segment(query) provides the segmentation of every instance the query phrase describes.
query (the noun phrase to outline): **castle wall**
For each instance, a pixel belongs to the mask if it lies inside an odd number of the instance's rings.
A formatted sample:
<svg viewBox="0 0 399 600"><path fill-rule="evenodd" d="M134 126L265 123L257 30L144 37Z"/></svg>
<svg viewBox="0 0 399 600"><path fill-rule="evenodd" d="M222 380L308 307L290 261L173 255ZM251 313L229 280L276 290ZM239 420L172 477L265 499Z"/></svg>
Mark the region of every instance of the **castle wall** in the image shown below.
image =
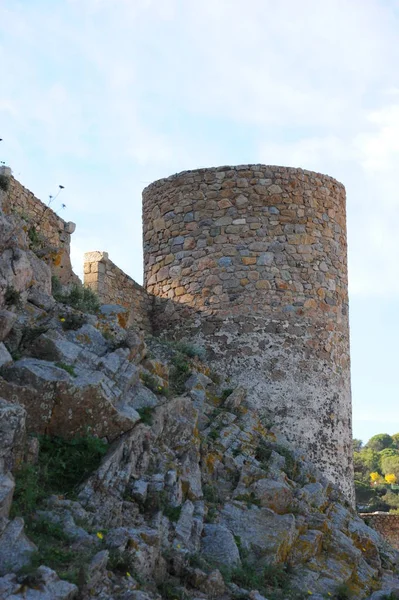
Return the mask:
<svg viewBox="0 0 399 600"><path fill-rule="evenodd" d="M95 251L84 254L84 284L97 293L101 303L106 304L117 304L129 309L129 315L127 321L124 325L135 325L142 330L151 333L152 329L150 321L150 314L152 306L152 299L145 290L111 261L108 256L108 253Z"/></svg>
<svg viewBox="0 0 399 600"><path fill-rule="evenodd" d="M363 513L359 515L365 520L366 524L372 527L386 539L393 548L399 551L399 515L387 513Z"/></svg>
<svg viewBox="0 0 399 600"><path fill-rule="evenodd" d="M205 345L216 366L250 391L250 401L333 480L341 486L353 502L353 485L349 343L345 188L331 177L303 170L261 165L245 165L183 172L152 184L143 191L143 218L145 285L147 291L157 297L154 322L160 332L178 338L189 338Z"/></svg>
<svg viewBox="0 0 399 600"><path fill-rule="evenodd" d="M73 273L70 258L70 245L71 235L75 229L75 224L71 222L66 222L61 218L49 207L40 200L12 176L10 176L8 190L3 196L2 209L7 214L13 213L19 215L26 223L27 232L33 225L36 238L32 238L32 249L51 266L53 274L57 276L63 285L76 282L77 276Z"/></svg>

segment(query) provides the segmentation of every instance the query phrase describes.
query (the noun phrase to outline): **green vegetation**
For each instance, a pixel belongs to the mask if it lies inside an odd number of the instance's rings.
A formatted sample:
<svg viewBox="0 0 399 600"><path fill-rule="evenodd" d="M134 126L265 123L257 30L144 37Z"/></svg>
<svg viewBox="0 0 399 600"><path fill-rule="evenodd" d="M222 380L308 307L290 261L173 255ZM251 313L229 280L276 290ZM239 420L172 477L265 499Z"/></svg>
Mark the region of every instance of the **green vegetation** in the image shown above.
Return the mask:
<svg viewBox="0 0 399 600"><path fill-rule="evenodd" d="M0 190L4 191L5 192L7 191L9 187L10 179L7 175L1 174L0 175Z"/></svg>
<svg viewBox="0 0 399 600"><path fill-rule="evenodd" d="M152 407L144 407L142 408L137 409L138 413L142 422L147 425L151 426L153 422L153 414L154 408Z"/></svg>
<svg viewBox="0 0 399 600"><path fill-rule="evenodd" d="M241 501L246 503L248 508L250 508L252 504L253 505L260 506L261 504L260 500L256 498L254 492L250 492L252 493L243 494L235 497L235 500Z"/></svg>
<svg viewBox="0 0 399 600"><path fill-rule="evenodd" d="M31 225L28 230L28 236L30 243L30 247L32 248L36 248L41 245L42 245L42 238L36 229L34 225Z"/></svg>
<svg viewBox="0 0 399 600"><path fill-rule="evenodd" d="M227 582L231 581L237 585L246 589L256 589L263 595L269 598L273 592L279 592L284 594L284 597L290 596L290 586L289 575L291 572L291 567L285 564L279 565L275 565L269 564L262 568L249 563L243 558L241 567L229 571L225 569L221 569L224 577Z"/></svg>
<svg viewBox="0 0 399 600"><path fill-rule="evenodd" d="M77 375L74 369L74 366L61 362L56 362L55 365L56 366L60 368L61 368L67 372L73 377L77 377Z"/></svg>
<svg viewBox="0 0 399 600"><path fill-rule="evenodd" d="M52 275L51 280L52 294L55 298L56 295L60 295L62 292L62 285L57 275Z"/></svg>
<svg viewBox="0 0 399 600"><path fill-rule="evenodd" d="M63 330L67 331L68 330L77 330L81 328L87 321L85 315L79 314L66 314L60 318Z"/></svg>
<svg viewBox="0 0 399 600"><path fill-rule="evenodd" d="M162 598L166 600L187 600L190 598L181 587L174 584L173 582L166 581L158 585L158 590Z"/></svg>
<svg viewBox="0 0 399 600"><path fill-rule="evenodd" d="M221 399L224 401L233 393L234 389L232 388L226 388L228 389L224 389L221 394Z"/></svg>
<svg viewBox="0 0 399 600"><path fill-rule="evenodd" d="M188 342L176 342L175 345L176 350L182 354L183 354L190 358L198 358L204 361L205 357L205 349L201 347L195 345Z"/></svg>
<svg viewBox="0 0 399 600"><path fill-rule="evenodd" d="M147 372L142 372L140 377L144 385L156 394L161 395L168 397L169 393L169 389L159 384L159 379L151 373Z"/></svg>
<svg viewBox="0 0 399 600"><path fill-rule="evenodd" d="M68 305L77 310L79 310L85 313L97 313L100 305L98 297L91 289L78 284L74 284L69 292L63 293L61 291L53 292L54 298L59 302Z"/></svg>
<svg viewBox="0 0 399 600"><path fill-rule="evenodd" d="M25 326L22 331L22 336L19 345L19 350L23 350L27 348L33 341L48 330L48 327L42 326L35 327Z"/></svg>
<svg viewBox="0 0 399 600"><path fill-rule="evenodd" d="M83 564L90 559L91 553L87 551L70 551L70 541L60 525L37 518L35 511L41 507L45 498L52 494L63 495L74 499L79 485L99 464L107 449L107 445L97 438L89 436L66 440L56 437L40 436L40 451L37 465L23 465L16 474L16 485L11 512L11 516L24 516L27 535L37 545L38 550L32 557L30 565L22 570L26 574L33 573L39 565L44 564L57 571L60 577L76 583Z"/></svg>
<svg viewBox="0 0 399 600"><path fill-rule="evenodd" d="M172 360L172 367L170 371L169 378L170 389L173 395L179 395L185 392L185 384L187 380L191 374L191 368L189 363L186 359L185 356L180 353L177 353Z"/></svg>
<svg viewBox="0 0 399 600"><path fill-rule="evenodd" d="M9 306L15 306L19 307L21 303L21 293L18 291L12 286L7 286L4 296L4 300L6 305Z"/></svg>
<svg viewBox="0 0 399 600"><path fill-rule="evenodd" d="M94 436L78 437L68 440L59 437L39 436L40 447L38 465L23 465L16 474L16 485L12 509L13 516L23 516L28 519L45 498L52 494L58 494L73 498L76 494L77 488L91 472L96 469L107 450L107 444Z"/></svg>
<svg viewBox="0 0 399 600"><path fill-rule="evenodd" d="M356 500L359 510L366 512L398 510L399 506L399 496L396 484L399 480L399 434L390 435L384 433L373 436L365 445L359 440L353 440Z"/></svg>
<svg viewBox="0 0 399 600"><path fill-rule="evenodd" d="M352 598L353 594L351 590L347 584L343 583L338 586L337 587L334 592L333 597L336 600L349 600Z"/></svg>

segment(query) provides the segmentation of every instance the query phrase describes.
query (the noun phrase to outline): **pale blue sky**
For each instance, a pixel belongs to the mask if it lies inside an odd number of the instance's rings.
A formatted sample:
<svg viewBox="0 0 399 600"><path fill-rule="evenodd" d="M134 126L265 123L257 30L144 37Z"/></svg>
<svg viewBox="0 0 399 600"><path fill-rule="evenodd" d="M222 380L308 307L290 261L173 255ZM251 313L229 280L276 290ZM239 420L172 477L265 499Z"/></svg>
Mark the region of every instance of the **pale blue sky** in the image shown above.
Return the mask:
<svg viewBox="0 0 399 600"><path fill-rule="evenodd" d="M399 383L397 373L399 276L398 271L399 180L399 0L175 0L0 0L0 138L0 158L10 165L18 179L45 201L61 182L66 188L54 207L58 211L62 202L67 205L61 216L78 224L73 241L73 262L80 273L83 251L107 249L113 261L141 282L141 190L148 182L184 169L233 163L261 162L314 169L340 179L347 187L354 434L365 441L376 432L399 432Z"/></svg>

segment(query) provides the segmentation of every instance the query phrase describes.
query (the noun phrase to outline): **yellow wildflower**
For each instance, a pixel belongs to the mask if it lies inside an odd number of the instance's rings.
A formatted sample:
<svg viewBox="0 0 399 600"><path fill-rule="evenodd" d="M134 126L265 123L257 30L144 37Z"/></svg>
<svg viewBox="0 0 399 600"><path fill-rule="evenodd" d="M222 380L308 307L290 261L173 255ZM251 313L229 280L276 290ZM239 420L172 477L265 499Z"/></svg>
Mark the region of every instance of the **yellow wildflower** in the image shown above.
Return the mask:
<svg viewBox="0 0 399 600"><path fill-rule="evenodd" d="M132 575L128 572L126 572L126 576L130 578L131 576Z"/></svg>
<svg viewBox="0 0 399 600"><path fill-rule="evenodd" d="M97 532L97 534L96 534L99 539L101 540L105 537L104 536L101 532Z"/></svg>
<svg viewBox="0 0 399 600"><path fill-rule="evenodd" d="M312 593L309 589L308 591L308 594L311 595L312 595Z"/></svg>
<svg viewBox="0 0 399 600"><path fill-rule="evenodd" d="M60 320L61 322L65 322L65 318L61 317Z"/></svg>

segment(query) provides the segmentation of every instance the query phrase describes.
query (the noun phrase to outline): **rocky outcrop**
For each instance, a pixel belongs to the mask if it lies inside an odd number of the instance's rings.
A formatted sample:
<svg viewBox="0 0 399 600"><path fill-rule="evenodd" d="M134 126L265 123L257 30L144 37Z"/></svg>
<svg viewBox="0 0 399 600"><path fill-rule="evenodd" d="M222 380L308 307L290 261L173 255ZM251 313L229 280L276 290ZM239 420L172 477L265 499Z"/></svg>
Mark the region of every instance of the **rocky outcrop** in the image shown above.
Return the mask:
<svg viewBox="0 0 399 600"><path fill-rule="evenodd" d="M0 245L0 472L0 597L9 600L61 600L97 598L101 600L222 599L302 598L306 596L342 598L343 588L359 599L375 594L373 600L399 589L398 556L373 529L369 528L355 513L332 483L275 429L247 405L246 390L212 371L209 364L199 360L199 349L159 340L123 326L127 324L122 307L102 306L96 315L85 314L50 297L48 268L32 255L14 217L0 216ZM33 489L29 474L40 467L43 448L55 435L73 445L79 437L109 442L108 452L72 490L49 494ZM56 541L47 554L38 552L48 537ZM38 556L44 556L51 564L37 566ZM29 493L36 494L37 505L29 504ZM75 560L75 572L62 570ZM54 572L52 552L60 562Z"/></svg>

